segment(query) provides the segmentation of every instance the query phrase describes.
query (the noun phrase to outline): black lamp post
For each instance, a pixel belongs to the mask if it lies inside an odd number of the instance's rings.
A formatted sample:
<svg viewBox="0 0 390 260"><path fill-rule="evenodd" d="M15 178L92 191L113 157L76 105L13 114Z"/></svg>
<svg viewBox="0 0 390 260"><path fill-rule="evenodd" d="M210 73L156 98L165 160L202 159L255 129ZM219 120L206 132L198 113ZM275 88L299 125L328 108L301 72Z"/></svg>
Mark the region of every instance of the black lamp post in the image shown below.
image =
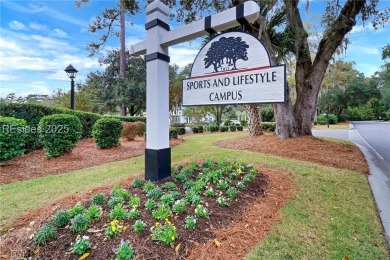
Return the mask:
<svg viewBox="0 0 390 260"><path fill-rule="evenodd" d="M68 76L71 80L71 97L70 106L73 111L74 109L74 78L75 78L78 71L71 65L69 65L64 71L66 72Z"/></svg>

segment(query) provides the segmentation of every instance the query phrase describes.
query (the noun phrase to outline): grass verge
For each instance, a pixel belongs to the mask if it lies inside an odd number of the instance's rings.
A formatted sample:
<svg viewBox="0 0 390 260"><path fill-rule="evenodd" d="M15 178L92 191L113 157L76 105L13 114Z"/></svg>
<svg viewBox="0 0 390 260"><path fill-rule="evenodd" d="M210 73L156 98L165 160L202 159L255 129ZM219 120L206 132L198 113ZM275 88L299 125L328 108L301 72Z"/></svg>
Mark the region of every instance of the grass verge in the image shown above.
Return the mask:
<svg viewBox="0 0 390 260"><path fill-rule="evenodd" d="M259 164L291 172L291 177L297 190L296 196L282 210L283 218L248 256L249 259L348 259L381 259L389 259L387 244L382 233L382 228L377 216L375 207L366 177L360 173L321 166L316 164L287 159L250 152L230 150L212 146L216 142L223 139L243 136L243 133L229 133L225 134L195 135L185 137L185 144L172 148L172 163L175 164L210 158L218 160L222 158L229 160L241 160L245 162ZM19 214L26 211L46 204L67 195L85 191L142 172L144 168L143 156L131 159L77 171L62 175L44 177L28 181L18 182L0 186L0 197L2 201L0 208L2 225L9 223Z"/></svg>
<svg viewBox="0 0 390 260"><path fill-rule="evenodd" d="M329 129L327 126L328 125L313 125L312 129L315 130L331 130L344 129L348 129L349 127L349 123L347 122L340 122L342 123L332 124L334 125L329 125Z"/></svg>

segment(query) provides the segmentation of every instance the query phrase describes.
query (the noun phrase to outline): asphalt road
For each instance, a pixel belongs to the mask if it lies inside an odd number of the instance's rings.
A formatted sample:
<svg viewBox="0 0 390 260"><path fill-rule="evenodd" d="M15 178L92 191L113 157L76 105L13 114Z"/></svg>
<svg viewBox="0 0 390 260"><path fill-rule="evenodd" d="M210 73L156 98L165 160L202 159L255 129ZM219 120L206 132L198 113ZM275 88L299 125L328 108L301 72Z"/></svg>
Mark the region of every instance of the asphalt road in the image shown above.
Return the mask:
<svg viewBox="0 0 390 260"><path fill-rule="evenodd" d="M313 130L313 135L318 136L324 136L342 139L349 140L357 144L362 151L368 164L370 173L368 180L375 199L380 216L388 242L390 243L390 123L367 121L361 122L351 122L351 128L346 130Z"/></svg>

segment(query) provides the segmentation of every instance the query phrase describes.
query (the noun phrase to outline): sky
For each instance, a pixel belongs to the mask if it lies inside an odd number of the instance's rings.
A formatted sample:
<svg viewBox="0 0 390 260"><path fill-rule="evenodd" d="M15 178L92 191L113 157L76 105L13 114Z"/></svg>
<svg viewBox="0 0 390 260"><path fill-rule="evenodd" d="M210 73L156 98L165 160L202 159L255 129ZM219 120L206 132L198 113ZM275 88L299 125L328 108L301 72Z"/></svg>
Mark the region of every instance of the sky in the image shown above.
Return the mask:
<svg viewBox="0 0 390 260"><path fill-rule="evenodd" d="M83 83L88 73L104 69L99 65L98 56L89 57L89 52L86 48L87 44L98 39L100 34L88 32L88 27L95 19L96 15L101 14L106 7L113 7L117 1L111 0L91 0L89 4L76 8L73 0L51 0L47 1L11 0L0 0L0 97L5 97L10 93L25 97L30 94L52 95L54 90L61 89L66 92L70 90L70 81L64 70L70 63L79 71L76 78L76 83ZM383 62L381 58L381 48L390 42L389 25L375 31L370 24L363 25L359 22L348 35L351 42L345 55L339 56L344 59L357 62L355 68L368 76L379 70ZM169 51L171 62L183 67L188 63L192 63L200 48L200 40L193 41L170 47ZM142 13L133 17L127 17L126 45L127 49L133 44L146 38L144 27L146 17ZM323 1L311 0L309 12L321 14L323 7ZM107 42L104 51L119 47L119 38L112 38ZM305 5L300 3L303 19L311 19L308 13L304 11ZM380 7L390 7L390 0L381 0ZM172 21L171 30L183 25Z"/></svg>

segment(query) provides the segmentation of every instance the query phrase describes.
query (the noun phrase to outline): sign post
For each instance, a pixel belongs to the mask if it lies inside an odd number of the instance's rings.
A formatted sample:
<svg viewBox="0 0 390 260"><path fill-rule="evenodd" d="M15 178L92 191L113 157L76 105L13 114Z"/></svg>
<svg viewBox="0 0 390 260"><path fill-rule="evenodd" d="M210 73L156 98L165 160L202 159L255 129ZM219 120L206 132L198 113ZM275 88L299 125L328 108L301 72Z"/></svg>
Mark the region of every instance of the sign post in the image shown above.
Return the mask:
<svg viewBox="0 0 390 260"><path fill-rule="evenodd" d="M148 180L156 181L170 176L171 160L171 151L169 145L169 66L170 58L168 54L168 47L206 35L231 28L240 25L254 22L259 16L260 8L254 1L248 1L235 7L214 15L209 16L177 29L171 31L168 24L169 8L159 0L155 0L146 7L147 21L145 28L147 31L147 39L130 47L130 54L135 55L145 55L145 59L147 63L147 72L146 87L147 91L146 106L147 117L146 122L147 127L146 134L145 167L145 179Z"/></svg>

